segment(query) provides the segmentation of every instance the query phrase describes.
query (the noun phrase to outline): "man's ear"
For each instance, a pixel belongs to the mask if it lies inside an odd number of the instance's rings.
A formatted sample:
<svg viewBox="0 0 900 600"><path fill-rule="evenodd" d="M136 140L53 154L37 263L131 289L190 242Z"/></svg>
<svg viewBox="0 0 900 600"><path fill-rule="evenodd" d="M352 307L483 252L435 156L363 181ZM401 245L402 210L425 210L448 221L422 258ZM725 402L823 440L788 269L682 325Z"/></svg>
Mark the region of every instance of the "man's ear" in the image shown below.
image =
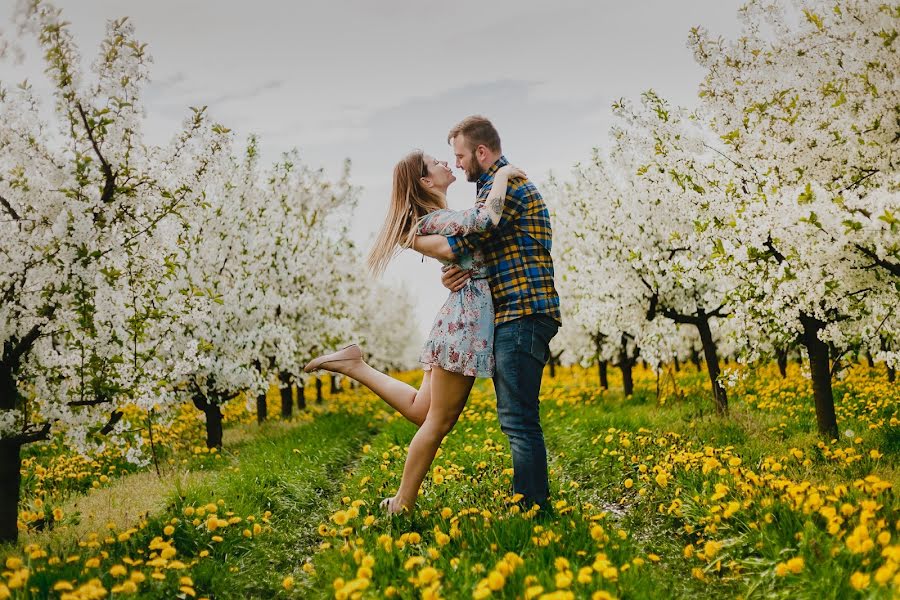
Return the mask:
<svg viewBox="0 0 900 600"><path fill-rule="evenodd" d="M477 161L481 164L486 160L488 152L486 146L482 145L478 145L475 150L475 154Z"/></svg>

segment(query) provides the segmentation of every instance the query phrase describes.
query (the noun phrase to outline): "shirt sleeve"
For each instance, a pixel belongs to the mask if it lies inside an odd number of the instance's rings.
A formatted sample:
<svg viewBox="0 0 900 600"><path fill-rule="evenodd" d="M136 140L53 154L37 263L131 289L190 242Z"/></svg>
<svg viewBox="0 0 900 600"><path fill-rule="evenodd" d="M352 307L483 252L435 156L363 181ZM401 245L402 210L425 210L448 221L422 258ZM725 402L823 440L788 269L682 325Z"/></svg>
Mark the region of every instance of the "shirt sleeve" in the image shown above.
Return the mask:
<svg viewBox="0 0 900 600"><path fill-rule="evenodd" d="M476 231L466 234L453 235L447 238L451 251L456 257L470 252L493 235L495 230L501 230L512 226L525 211L530 197L529 189L533 189L533 186L527 186L527 180L521 179L509 184L504 200L504 208L499 222L492 230Z"/></svg>

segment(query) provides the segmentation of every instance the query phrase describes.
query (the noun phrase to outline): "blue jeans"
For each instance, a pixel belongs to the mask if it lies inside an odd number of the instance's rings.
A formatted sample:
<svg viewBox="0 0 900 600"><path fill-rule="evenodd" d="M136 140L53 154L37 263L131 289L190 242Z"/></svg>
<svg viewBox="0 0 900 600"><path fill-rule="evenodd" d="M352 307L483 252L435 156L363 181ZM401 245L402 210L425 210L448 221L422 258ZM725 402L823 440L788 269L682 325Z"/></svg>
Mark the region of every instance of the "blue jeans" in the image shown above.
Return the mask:
<svg viewBox="0 0 900 600"><path fill-rule="evenodd" d="M501 429L509 440L514 470L513 491L524 496L523 502L529 507L535 503L546 506L549 489L546 447L540 422L539 395L543 370L550 356L549 343L557 332L558 326L553 319L545 315L538 314L527 316L495 326L494 345L496 369L493 379L497 397L497 410Z"/></svg>

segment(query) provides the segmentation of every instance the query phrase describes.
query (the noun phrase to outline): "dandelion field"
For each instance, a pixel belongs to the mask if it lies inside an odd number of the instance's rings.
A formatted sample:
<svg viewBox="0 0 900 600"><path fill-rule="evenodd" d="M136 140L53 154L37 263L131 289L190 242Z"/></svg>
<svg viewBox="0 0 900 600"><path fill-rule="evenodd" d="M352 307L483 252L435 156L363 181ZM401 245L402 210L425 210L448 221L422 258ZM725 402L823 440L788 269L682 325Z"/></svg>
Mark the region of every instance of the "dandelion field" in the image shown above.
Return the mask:
<svg viewBox="0 0 900 600"><path fill-rule="evenodd" d="M896 497L900 391L880 369L855 364L835 386L842 437L826 444L815 432L808 379L792 364L784 380L773 367L750 371L731 365L733 404L728 418L716 417L708 402L709 380L690 367L657 375L640 367L635 372L636 394L624 400L611 373L610 392L599 389L595 369L559 368L553 377L545 372L542 413L550 457L553 510L541 512L520 507L511 495L511 461L505 439L498 426L490 381L479 381L459 423L445 441L425 483L414 514L388 519L378 511L379 500L395 491L413 428L363 389L344 389L290 420L257 425L238 402L228 405L226 447L221 453L200 450L202 424L185 416L172 422L164 468L166 480L201 471L204 476L164 490L159 506L129 523L85 529L78 514L65 514L73 498L104 493L127 494L128 478L111 454L88 464L49 441L23 462L24 501L19 544L1 550L0 597L69 599L132 596L151 598L311 597L328 598L444 598L895 597L900 591L900 513Z"/></svg>

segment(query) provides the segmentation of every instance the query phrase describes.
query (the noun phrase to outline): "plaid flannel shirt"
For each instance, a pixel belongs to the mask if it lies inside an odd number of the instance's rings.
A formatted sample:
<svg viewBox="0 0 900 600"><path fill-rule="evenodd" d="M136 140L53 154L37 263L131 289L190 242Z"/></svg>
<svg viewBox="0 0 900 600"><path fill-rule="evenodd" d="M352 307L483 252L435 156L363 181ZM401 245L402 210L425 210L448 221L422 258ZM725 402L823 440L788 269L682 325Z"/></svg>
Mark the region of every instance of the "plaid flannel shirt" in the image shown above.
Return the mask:
<svg viewBox="0 0 900 600"><path fill-rule="evenodd" d="M528 179L512 178L508 186L501 220L495 228L463 236L448 237L449 246L456 257L471 252L476 246L480 247L485 256L495 312L495 324L500 324L531 314L545 314L561 324L559 297L554 286L554 270L551 256L552 234L549 213L537 188ZM477 182L477 203L487 200L497 170L508 163L505 157L500 157Z"/></svg>

